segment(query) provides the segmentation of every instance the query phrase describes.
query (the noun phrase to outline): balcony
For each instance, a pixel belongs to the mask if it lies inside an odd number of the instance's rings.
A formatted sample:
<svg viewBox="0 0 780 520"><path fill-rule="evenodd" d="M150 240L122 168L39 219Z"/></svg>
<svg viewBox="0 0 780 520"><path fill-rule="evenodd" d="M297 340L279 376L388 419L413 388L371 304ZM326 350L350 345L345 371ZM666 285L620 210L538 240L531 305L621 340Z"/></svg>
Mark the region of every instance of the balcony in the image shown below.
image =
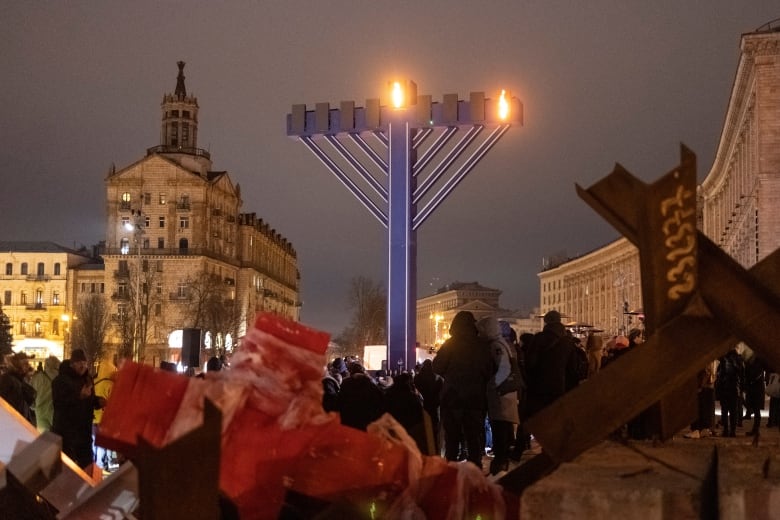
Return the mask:
<svg viewBox="0 0 780 520"><path fill-rule="evenodd" d="M114 277L120 279L125 279L129 278L130 274L130 273L129 269L122 269L118 270L114 270Z"/></svg>
<svg viewBox="0 0 780 520"><path fill-rule="evenodd" d="M119 204L119 210L122 211L130 211L131 209L131 203L127 201L121 201Z"/></svg>
<svg viewBox="0 0 780 520"><path fill-rule="evenodd" d="M51 276L50 275L40 274L31 274L26 276L26 280L29 281L36 281L47 282L51 280Z"/></svg>
<svg viewBox="0 0 780 520"><path fill-rule="evenodd" d="M27 310L46 310L46 304L42 303L35 303L33 304L25 304L26 311Z"/></svg>
<svg viewBox="0 0 780 520"><path fill-rule="evenodd" d="M169 300L172 301L185 302L190 300L190 298L189 294L182 294L178 292L171 292L173 293L169 293Z"/></svg>
<svg viewBox="0 0 780 520"><path fill-rule="evenodd" d="M190 202L180 201L176 203L176 209L180 211L188 211L192 208Z"/></svg>
<svg viewBox="0 0 780 520"><path fill-rule="evenodd" d="M111 295L111 299L117 301L115 300L122 301L128 301L130 298L128 293L126 292L115 292Z"/></svg>

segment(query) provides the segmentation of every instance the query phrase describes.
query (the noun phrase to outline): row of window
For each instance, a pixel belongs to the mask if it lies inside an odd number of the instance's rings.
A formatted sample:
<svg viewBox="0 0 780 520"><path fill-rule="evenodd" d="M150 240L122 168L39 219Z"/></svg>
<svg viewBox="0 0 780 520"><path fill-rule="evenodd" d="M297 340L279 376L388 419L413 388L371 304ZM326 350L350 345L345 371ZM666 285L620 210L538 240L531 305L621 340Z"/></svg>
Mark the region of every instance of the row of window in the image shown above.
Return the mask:
<svg viewBox="0 0 780 520"><path fill-rule="evenodd" d="M45 264L42 262L38 262L36 268L36 273L39 277L45 275ZM29 266L27 262L22 262L20 265L20 275L29 275ZM5 266L5 275L13 275L14 267L14 263L8 262ZM61 263L54 263L54 275L57 276L61 275Z"/></svg>
<svg viewBox="0 0 780 520"><path fill-rule="evenodd" d="M179 229L188 229L190 226L190 220L188 216L179 216ZM131 222L129 216L122 216L121 221L122 227L127 230L131 230L134 226ZM166 216L160 216L158 220L158 228L165 228L166 222ZM145 216L144 223L144 227L149 228L151 224L151 219L149 216Z"/></svg>
<svg viewBox="0 0 780 520"><path fill-rule="evenodd" d="M26 336L31 335L35 337L44 337L44 328L41 320L39 317L33 324L32 328L29 327L26 319L20 319L18 331L20 335ZM52 322L52 334L59 335L59 321L55 318Z"/></svg>
<svg viewBox="0 0 780 520"><path fill-rule="evenodd" d="M179 117L179 112L178 108L173 110L165 112L165 117ZM189 118L190 116L190 111L188 110L182 110L181 113L183 118Z"/></svg>
<svg viewBox="0 0 780 520"><path fill-rule="evenodd" d="M119 245L121 254L125 255L130 253L130 242L128 238L122 238ZM178 247L180 251L185 251L188 249L188 240L185 238L180 238ZM157 249L165 249L165 239L161 237L158 237L157 244ZM146 237L142 243L142 249L150 249L150 240ZM161 266L158 271L162 270Z"/></svg>
<svg viewBox="0 0 780 520"><path fill-rule="evenodd" d="M123 192L120 201L120 207L124 209L130 209L133 199L131 192ZM189 195L185 194L180 196L177 202L177 207L184 209L189 209L190 205L190 199ZM143 193L143 205L147 206L151 205L152 195L149 191L148 192ZM167 205L167 197L166 193L159 193L158 202L159 205Z"/></svg>
<svg viewBox="0 0 780 520"><path fill-rule="evenodd" d="M28 292L23 289L20 293L19 305L34 305L43 308L45 305L43 289L39 288L34 291L32 302L29 298ZM3 296L3 304L8 306L13 305L13 292L10 290L5 290ZM53 291L51 305L61 305L61 300L59 291Z"/></svg>

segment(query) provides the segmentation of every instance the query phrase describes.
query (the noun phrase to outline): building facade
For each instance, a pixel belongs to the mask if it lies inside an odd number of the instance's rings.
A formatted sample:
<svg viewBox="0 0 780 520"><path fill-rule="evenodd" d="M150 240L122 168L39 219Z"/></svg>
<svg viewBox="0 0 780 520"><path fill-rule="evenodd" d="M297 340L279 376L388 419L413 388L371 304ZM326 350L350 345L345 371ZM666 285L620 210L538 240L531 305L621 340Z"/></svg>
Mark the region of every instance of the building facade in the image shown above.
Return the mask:
<svg viewBox="0 0 780 520"><path fill-rule="evenodd" d="M727 252L745 268L750 267L780 247L780 22L775 26L768 25L756 31L742 36L740 57L723 130L712 169L698 190L702 213L702 232Z"/></svg>
<svg viewBox="0 0 780 520"><path fill-rule="evenodd" d="M39 361L51 354L62 358L68 337L73 305L73 286L78 268L91 262L90 256L84 251L75 251L50 242L21 242L0 242L0 264L2 271L0 278L0 294L3 312L9 317L14 349L35 356ZM90 289L100 292L104 290L102 272L100 278Z"/></svg>
<svg viewBox="0 0 780 520"><path fill-rule="evenodd" d="M184 328L202 328L206 346L229 350L246 331L257 311L271 311L294 321L299 318L300 305L297 254L291 243L253 213L243 213L240 188L225 171L213 171L210 153L198 147L198 100L186 91L183 62L178 62L179 70L175 91L162 97L160 144L149 149L143 158L124 168L111 171L105 180L107 224L102 257L105 264L105 290L114 324L108 342L111 348L126 353L132 346L133 358L152 363L177 357L169 342L170 332Z"/></svg>
<svg viewBox="0 0 780 520"><path fill-rule="evenodd" d="M420 348L438 348L449 336L449 327L455 315L461 311L471 311L477 320L486 316L495 316L508 313L499 307L500 290L485 287L476 282L454 282L439 289L432 295L417 300L416 307L416 338Z"/></svg>
<svg viewBox="0 0 780 520"><path fill-rule="evenodd" d="M769 24L753 32L742 35L740 58L720 140L713 166L697 190L699 229L747 269L780 247L780 25ZM569 321L591 324L610 334L624 333L637 325L642 309L642 300L638 249L622 238L604 247L540 272L541 313L554 308L560 310Z"/></svg>

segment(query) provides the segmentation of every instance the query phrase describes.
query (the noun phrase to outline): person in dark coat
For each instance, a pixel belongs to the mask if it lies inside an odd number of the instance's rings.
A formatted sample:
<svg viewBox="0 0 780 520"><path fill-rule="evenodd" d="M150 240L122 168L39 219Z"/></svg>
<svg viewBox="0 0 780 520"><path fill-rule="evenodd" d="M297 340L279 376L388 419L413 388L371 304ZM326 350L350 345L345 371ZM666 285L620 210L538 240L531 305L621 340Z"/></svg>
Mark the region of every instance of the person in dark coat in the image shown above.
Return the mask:
<svg viewBox="0 0 780 520"><path fill-rule="evenodd" d="M745 420L753 416L753 422L752 429L745 434L748 435L756 435L759 431L761 420L761 412L764 408L765 402L765 380L766 376L765 371L766 366L762 359L758 357L755 353L750 352L751 355L745 359L745 374L744 399L746 411Z"/></svg>
<svg viewBox="0 0 780 520"><path fill-rule="evenodd" d="M385 413L384 395L382 391L366 373L364 367L355 361L348 365L349 376L342 381L339 397L339 408L341 424L365 431L370 423L376 420Z"/></svg>
<svg viewBox="0 0 780 520"><path fill-rule="evenodd" d="M739 400L744 387L744 361L735 346L724 356L719 359L716 375L715 388L716 397L721 403L721 420L723 427L722 437L735 437L739 411Z"/></svg>
<svg viewBox="0 0 780 520"><path fill-rule="evenodd" d="M422 396L423 400L423 408L430 418L436 453L440 454L441 449L440 400L441 394L443 387L443 379L438 375L433 372L432 364L432 360L426 358L423 362L418 373L414 377L414 385Z"/></svg>
<svg viewBox="0 0 780 520"><path fill-rule="evenodd" d="M433 371L443 377L444 381L441 400L441 411L446 459L452 461L458 460L462 441L467 452L466 459L482 468L484 427L487 410L487 384L495 372L495 368L487 342L478 337L474 315L467 311L460 311L454 317L449 330L450 337L442 346L432 363Z"/></svg>
<svg viewBox="0 0 780 520"><path fill-rule="evenodd" d="M34 425L36 424L33 409L36 397L36 390L28 382L32 368L29 363L27 355L21 352L7 356L7 371L0 376L0 396L4 399L28 421Z"/></svg>
<svg viewBox="0 0 780 520"><path fill-rule="evenodd" d="M385 392L385 399L386 411L390 414L404 427L407 432L415 441L422 454L428 454L428 450L425 435L423 399L414 386L411 373L403 372L393 378L393 383Z"/></svg>
<svg viewBox="0 0 780 520"><path fill-rule="evenodd" d="M529 418L542 409L579 384L580 378L578 353L572 337L568 335L561 321L560 313L554 309L544 315L543 320L545 324L543 330L535 335L526 352L527 392L526 414L525 418Z"/></svg>
<svg viewBox="0 0 780 520"><path fill-rule="evenodd" d="M52 383L52 392L54 411L52 431L62 437L63 446L62 451L72 459L82 468L86 468L93 463L92 429L94 410L101 408L105 405L105 399L95 395L93 381L88 372L88 363L84 351L80 349L74 349L70 359L64 361L60 366L59 374Z"/></svg>

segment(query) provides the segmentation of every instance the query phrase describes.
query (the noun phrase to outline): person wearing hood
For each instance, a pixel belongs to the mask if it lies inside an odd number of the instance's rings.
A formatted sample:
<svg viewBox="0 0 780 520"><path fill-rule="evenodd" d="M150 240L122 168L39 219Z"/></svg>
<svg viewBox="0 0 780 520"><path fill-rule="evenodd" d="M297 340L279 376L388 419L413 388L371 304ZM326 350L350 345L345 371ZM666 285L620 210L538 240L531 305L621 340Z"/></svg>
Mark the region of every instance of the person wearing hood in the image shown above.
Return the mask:
<svg viewBox="0 0 780 520"><path fill-rule="evenodd" d="M52 430L53 419L52 382L58 375L61 361L53 355L46 358L43 366L43 370L37 371L31 378L30 383L36 391L35 409L37 425L38 429L41 433Z"/></svg>
<svg viewBox="0 0 780 520"><path fill-rule="evenodd" d="M52 383L52 393L54 410L52 431L62 437L62 451L72 459L82 468L86 469L93 461L92 430L94 410L102 408L105 404L105 398L95 396L93 380L88 371L88 364L86 356L82 349L74 349L69 360L64 360L60 366L59 373Z"/></svg>
<svg viewBox="0 0 780 520"><path fill-rule="evenodd" d="M518 390L510 391L500 390L501 384L509 378L514 376L512 367L517 365L516 353L502 334L501 326L495 317L489 316L479 320L476 325L480 337L484 338L489 344L489 348L496 370L495 374L489 379L487 386L487 394L488 415L492 432L494 457L490 465L490 474L494 475L501 471L508 469L509 455L509 450L514 437L514 425L519 424L518 403Z"/></svg>
<svg viewBox="0 0 780 520"><path fill-rule="evenodd" d="M32 368L29 363L29 358L23 352L19 352L6 356L7 371L0 376L0 396L4 399L27 420L34 425L36 424L33 408L36 397L36 391L28 382Z"/></svg>
<svg viewBox="0 0 780 520"><path fill-rule="evenodd" d="M561 321L561 314L556 310L551 310L544 315L543 320L545 324L543 330L535 335L526 353L527 393L526 413L528 418L553 402L565 393L578 385L580 380L579 362L577 348Z"/></svg>
<svg viewBox="0 0 780 520"><path fill-rule="evenodd" d="M495 367L486 341L478 337L473 314L467 311L460 311L455 315L449 329L450 337L442 346L432 362L433 371L444 379L440 406L446 459L452 461L459 460L462 443L465 447L467 460L482 468L484 425L487 407L487 384L495 372Z"/></svg>

